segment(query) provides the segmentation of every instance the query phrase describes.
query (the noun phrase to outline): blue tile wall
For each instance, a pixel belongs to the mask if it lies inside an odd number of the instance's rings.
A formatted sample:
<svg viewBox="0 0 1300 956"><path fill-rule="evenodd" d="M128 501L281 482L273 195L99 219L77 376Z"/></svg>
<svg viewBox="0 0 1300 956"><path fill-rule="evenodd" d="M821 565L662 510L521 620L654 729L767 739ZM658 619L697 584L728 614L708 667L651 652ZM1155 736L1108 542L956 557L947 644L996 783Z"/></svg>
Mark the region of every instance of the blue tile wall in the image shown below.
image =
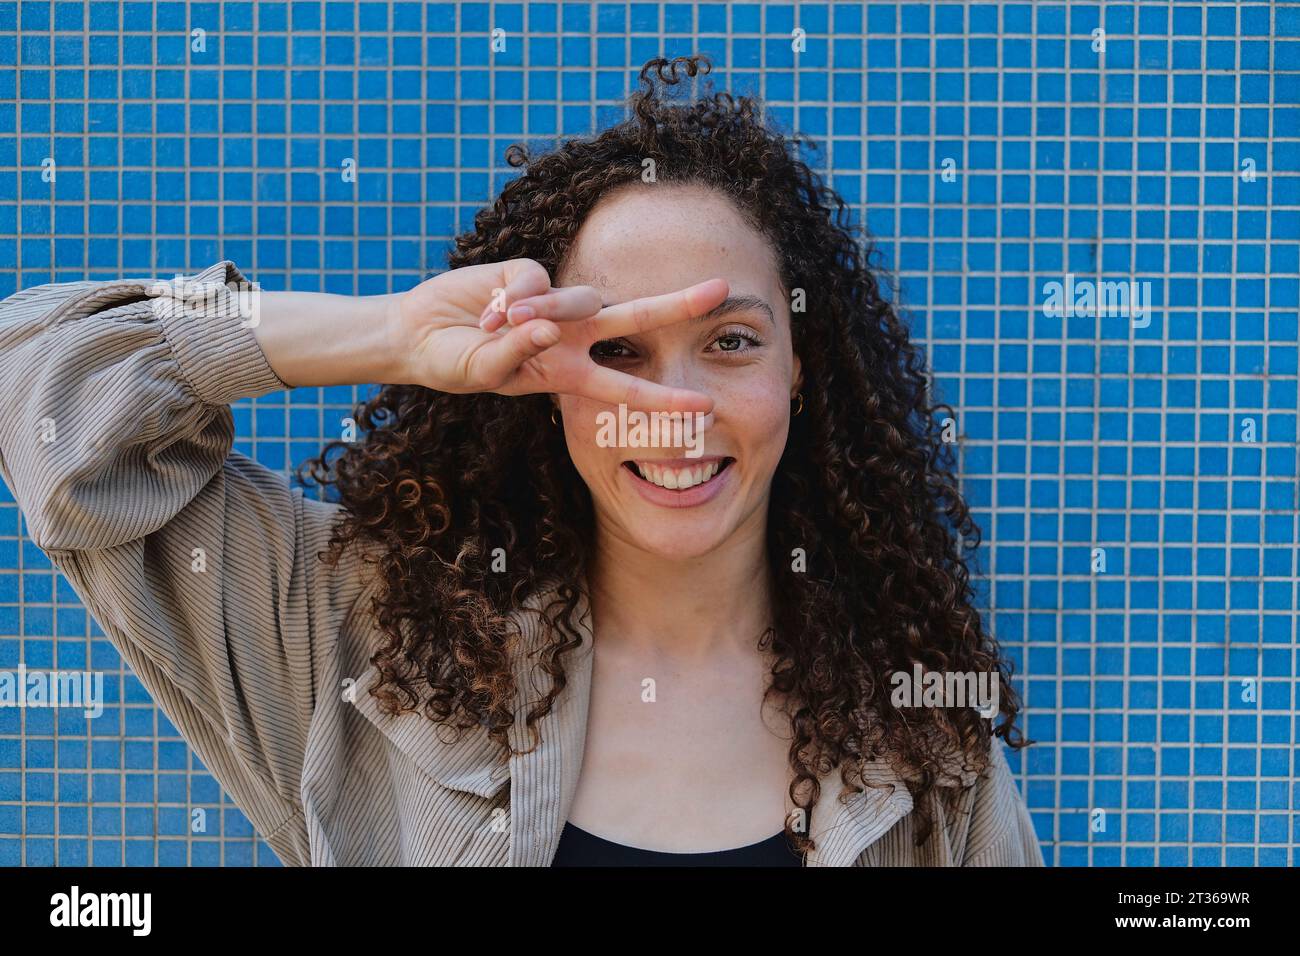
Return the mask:
<svg viewBox="0 0 1300 956"><path fill-rule="evenodd" d="M511 141L587 133L617 119L640 64L656 54L712 53L721 85L762 95L775 122L820 142L811 158L872 229L963 435L962 478L984 534L982 604L1022 675L1032 749L1012 760L1051 865L1294 865L1300 832L1296 767L1297 559L1297 311L1300 304L1300 6L1290 3L714 3L92 2L0 2L0 295L43 281L182 273L228 256L264 286L367 294L406 288L444 264L448 241L513 174L501 158ZM95 721L77 711L0 708L0 865L277 865L277 861L131 675L73 593L27 538L13 497L0 487L0 665L104 670L109 706ZM240 448L276 470L300 461L337 434L357 392L345 389L301 389L236 406ZM1048 314L1045 284L1069 277L1150 284L1147 317ZM355 184L336 174L349 157L361 172ZM493 53L489 35L504 29L506 50Z"/></svg>

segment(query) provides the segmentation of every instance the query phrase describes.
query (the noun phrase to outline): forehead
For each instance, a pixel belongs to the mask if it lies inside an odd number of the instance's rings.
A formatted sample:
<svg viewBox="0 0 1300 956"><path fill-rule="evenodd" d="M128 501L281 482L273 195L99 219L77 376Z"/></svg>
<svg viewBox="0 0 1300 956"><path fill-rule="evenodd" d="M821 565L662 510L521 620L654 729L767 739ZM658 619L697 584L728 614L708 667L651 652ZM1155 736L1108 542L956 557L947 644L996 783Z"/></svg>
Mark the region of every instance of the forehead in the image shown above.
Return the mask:
<svg viewBox="0 0 1300 956"><path fill-rule="evenodd" d="M733 292L766 296L775 306L782 297L775 253L764 236L749 223L729 199L712 189L696 185L638 183L605 196L586 218L556 277L557 286L590 285L599 290L607 303L674 291L715 276L727 279Z"/></svg>

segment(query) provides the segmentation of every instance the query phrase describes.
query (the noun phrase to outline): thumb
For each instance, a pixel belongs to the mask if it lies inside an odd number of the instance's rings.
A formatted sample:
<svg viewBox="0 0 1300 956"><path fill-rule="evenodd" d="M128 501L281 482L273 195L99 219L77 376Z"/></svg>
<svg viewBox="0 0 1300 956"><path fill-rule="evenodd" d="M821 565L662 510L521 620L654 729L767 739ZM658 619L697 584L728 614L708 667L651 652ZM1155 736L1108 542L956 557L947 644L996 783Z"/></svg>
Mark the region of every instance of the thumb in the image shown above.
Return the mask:
<svg viewBox="0 0 1300 956"><path fill-rule="evenodd" d="M556 323L543 319L535 319L515 327L481 347L473 356L471 374L475 380L490 383L489 387L495 387L505 382L523 362L545 351L560 341L561 335Z"/></svg>

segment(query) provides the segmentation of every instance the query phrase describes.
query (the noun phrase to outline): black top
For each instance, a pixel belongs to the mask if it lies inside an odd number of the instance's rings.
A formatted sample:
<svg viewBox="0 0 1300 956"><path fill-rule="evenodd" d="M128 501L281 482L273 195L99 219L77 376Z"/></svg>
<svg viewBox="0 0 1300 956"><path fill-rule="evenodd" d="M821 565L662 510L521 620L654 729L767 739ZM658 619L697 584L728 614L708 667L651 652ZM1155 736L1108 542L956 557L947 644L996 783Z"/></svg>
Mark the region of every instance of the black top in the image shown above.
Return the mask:
<svg viewBox="0 0 1300 956"><path fill-rule="evenodd" d="M632 866L636 867L689 866L792 867L802 866L802 859L790 845L783 831L763 841L746 846L713 852L687 853L657 851L627 846L604 839L566 822L552 866L557 867L601 866Z"/></svg>

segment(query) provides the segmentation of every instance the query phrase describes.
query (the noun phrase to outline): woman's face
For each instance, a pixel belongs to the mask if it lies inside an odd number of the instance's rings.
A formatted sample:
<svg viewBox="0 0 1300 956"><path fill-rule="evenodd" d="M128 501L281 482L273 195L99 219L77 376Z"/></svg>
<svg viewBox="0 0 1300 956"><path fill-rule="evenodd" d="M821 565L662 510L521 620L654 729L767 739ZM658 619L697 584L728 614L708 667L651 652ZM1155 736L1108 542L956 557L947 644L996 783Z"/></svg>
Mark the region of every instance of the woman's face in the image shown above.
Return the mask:
<svg viewBox="0 0 1300 956"><path fill-rule="evenodd" d="M674 292L716 276L729 282L728 302L713 315L598 344L591 353L599 364L661 384L703 392L714 400L714 411L702 418L703 431L674 428L664 418L648 438L661 447L611 446L611 440L635 438L636 410L626 409L622 420L632 427L620 429L618 407L569 394L557 397L568 449L592 496L599 531L652 554L678 560L709 554L742 529L761 531L765 525L771 481L787 440L792 397L798 389L800 364L792 349L789 306L772 248L723 195L698 185L636 184L603 197L586 220L554 282L556 286L592 285L608 306L641 297Z"/></svg>

